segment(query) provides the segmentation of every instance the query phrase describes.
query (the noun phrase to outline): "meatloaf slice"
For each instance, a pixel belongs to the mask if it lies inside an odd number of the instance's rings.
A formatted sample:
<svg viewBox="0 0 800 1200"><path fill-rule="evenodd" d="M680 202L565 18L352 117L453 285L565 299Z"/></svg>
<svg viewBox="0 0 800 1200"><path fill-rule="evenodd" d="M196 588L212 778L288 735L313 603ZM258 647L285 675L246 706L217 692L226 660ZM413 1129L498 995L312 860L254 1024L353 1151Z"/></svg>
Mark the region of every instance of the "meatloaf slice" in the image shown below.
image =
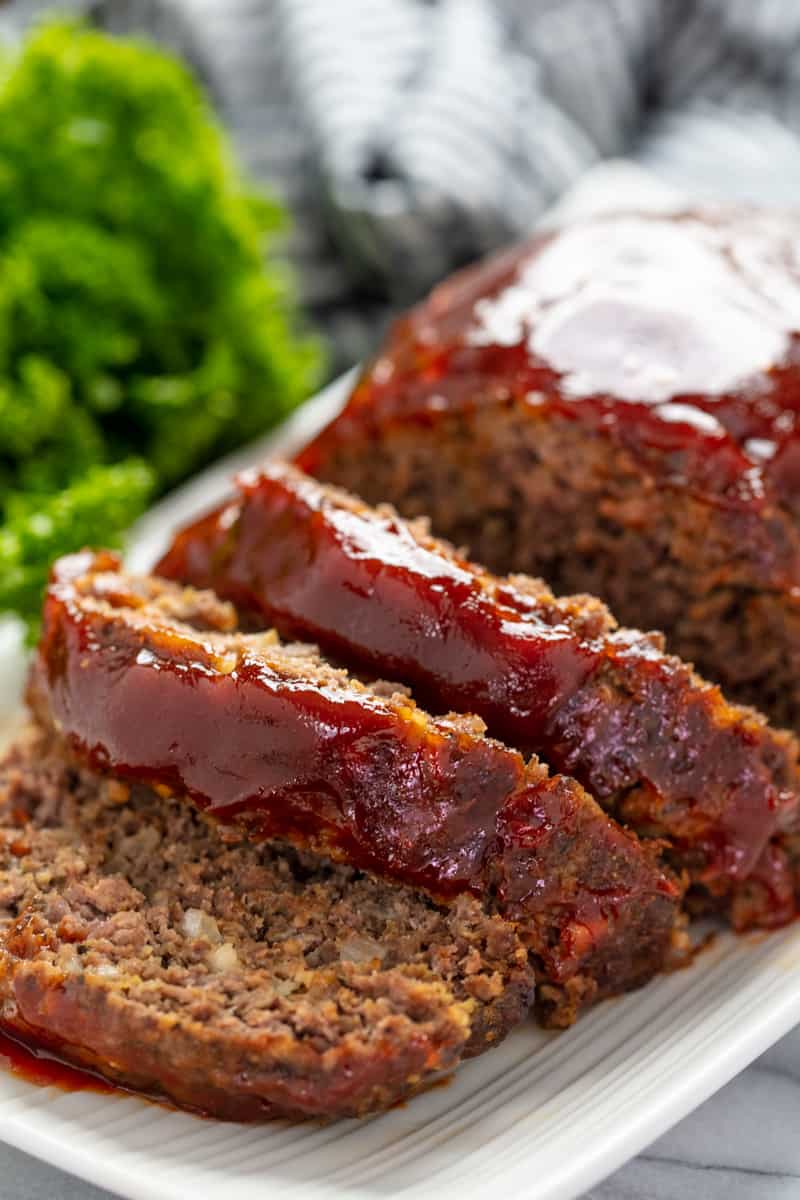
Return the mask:
<svg viewBox="0 0 800 1200"><path fill-rule="evenodd" d="M797 741L791 733L773 731L756 712L731 705L679 659L664 654L662 637L619 628L601 603L583 596L557 599L542 582L523 577L495 578L429 536L421 523L408 524L388 508L374 509L279 462L240 476L236 499L182 531L155 571L168 577L215 591L286 635L315 639L327 652L358 661L364 668L403 679L430 708L474 711L486 722L490 733L519 748L543 754L554 768L571 774L618 817L645 835L669 838L675 857L705 894L728 906L734 926L781 924L796 915L795 873L785 836L800 826L800 772Z"/></svg>
<svg viewBox="0 0 800 1200"><path fill-rule="evenodd" d="M672 951L681 895L680 883L660 864L658 843L644 845L609 819L579 784L485 737L477 717L430 718L408 695L386 684L366 685L329 665L312 646L280 644L276 634L237 634L233 608L212 596L160 580L125 576L114 555L85 553L56 563L45 602L43 632L29 690L34 711L94 767L184 793L218 819L246 829L254 839L281 837L447 899L470 892L518 924L543 980L539 1001L548 1020L564 1023L582 1003L641 983L665 965Z"/></svg>
<svg viewBox="0 0 800 1200"><path fill-rule="evenodd" d="M32 731L0 764L0 1024L118 1081L226 1119L356 1115L385 1107L471 1054L496 1043L525 1013L534 987L527 953L510 923L486 914L475 899L465 896L445 909L415 891L286 847L256 846L229 830L226 839L190 805L71 765L46 736Z"/></svg>
<svg viewBox="0 0 800 1200"><path fill-rule="evenodd" d="M372 502L391 501L407 516L430 514L434 529L498 572L541 573L557 592L585 590L602 597L627 625L664 630L670 647L743 702L755 704L778 723L800 729L800 218L798 213L716 209L705 213L605 215L544 235L452 278L394 327L340 416L299 458L310 473L350 488Z"/></svg>

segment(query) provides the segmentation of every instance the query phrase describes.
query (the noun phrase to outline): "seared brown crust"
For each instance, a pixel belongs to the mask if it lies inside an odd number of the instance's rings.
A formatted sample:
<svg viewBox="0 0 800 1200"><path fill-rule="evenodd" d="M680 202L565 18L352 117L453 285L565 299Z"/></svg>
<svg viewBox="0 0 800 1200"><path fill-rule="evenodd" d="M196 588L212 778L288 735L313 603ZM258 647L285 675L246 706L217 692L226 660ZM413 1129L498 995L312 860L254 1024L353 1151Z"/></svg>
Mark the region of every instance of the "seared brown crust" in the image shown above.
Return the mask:
<svg viewBox="0 0 800 1200"><path fill-rule="evenodd" d="M551 1006L561 988L567 1015L573 1016L577 994L587 1001L640 984L662 967L672 954L682 886L659 862L660 845L642 843L610 820L578 784L486 738L476 717L430 718L407 695L386 685L364 685L326 663L311 647L282 646L276 636L233 633L234 611L212 597L159 580L125 577L112 555L84 555L57 563L45 605L43 633L30 690L34 710L95 766L184 792L219 819L245 827L254 838L283 837L443 897L471 892L516 922L550 990ZM175 618L199 619L204 631Z"/></svg>
<svg viewBox="0 0 800 1200"><path fill-rule="evenodd" d="M576 777L619 818L644 835L669 838L674 856L737 924L779 925L796 915L794 876L779 839L799 825L800 787L797 740L788 732L771 730L758 712L728 704L718 689L698 677L687 664L664 652L662 637L619 628L602 604L583 595L557 599L542 582L523 576L496 578L428 535L423 523L407 523L386 506L375 509L282 463L272 463L241 476L234 499L180 532L156 572L194 586L211 588L263 624L277 626L283 634L315 639L326 650L374 672L397 675L435 710L476 711L493 735L526 751L541 753L554 767Z"/></svg>
<svg viewBox="0 0 800 1200"><path fill-rule="evenodd" d="M287 847L255 847L230 832L225 840L192 807L76 768L43 735L33 732L0 763L0 1018L3 1025L115 1080L225 1119L355 1115L386 1107L459 1061L498 1042L527 1011L534 985L527 955L512 926L464 896L446 910L399 884L385 884Z"/></svg>

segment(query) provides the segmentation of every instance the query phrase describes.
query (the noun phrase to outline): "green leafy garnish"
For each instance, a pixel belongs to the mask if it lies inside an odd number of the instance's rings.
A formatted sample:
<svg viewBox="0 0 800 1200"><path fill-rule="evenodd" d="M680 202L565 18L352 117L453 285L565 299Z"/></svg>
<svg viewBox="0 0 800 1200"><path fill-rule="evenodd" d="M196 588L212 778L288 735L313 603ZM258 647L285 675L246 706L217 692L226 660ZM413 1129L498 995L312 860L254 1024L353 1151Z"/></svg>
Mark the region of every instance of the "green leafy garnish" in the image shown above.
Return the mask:
<svg viewBox="0 0 800 1200"><path fill-rule="evenodd" d="M57 555L87 545L114 544L152 498L217 456L274 424L311 390L318 377L319 349L300 333L285 265L264 251L285 217L278 205L247 190L228 157L225 141L201 92L185 68L169 56L141 42L115 39L76 23L56 23L38 29L0 77L0 605L35 623L49 562Z"/></svg>

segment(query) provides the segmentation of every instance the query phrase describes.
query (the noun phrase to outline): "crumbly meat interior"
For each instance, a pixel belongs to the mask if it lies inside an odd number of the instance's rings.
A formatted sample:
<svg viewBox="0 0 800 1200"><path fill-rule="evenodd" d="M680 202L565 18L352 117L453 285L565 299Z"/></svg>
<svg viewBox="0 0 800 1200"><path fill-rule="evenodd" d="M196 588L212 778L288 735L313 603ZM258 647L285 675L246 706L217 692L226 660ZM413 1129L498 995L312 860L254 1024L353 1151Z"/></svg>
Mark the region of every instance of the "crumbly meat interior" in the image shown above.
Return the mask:
<svg viewBox="0 0 800 1200"><path fill-rule="evenodd" d="M9 753L0 769L0 991L3 1019L15 1022L18 999L33 976L45 987L67 989L73 1005L91 1014L99 992L134 1040L158 1035L166 1062L178 1033L183 1055L195 1053L189 1073L236 1090L242 1083L232 1070L270 1067L280 1075L330 1069L345 1047L348 1061L419 1041L448 1048L450 1061L493 1044L523 1015L534 988L526 954L509 922L485 914L469 896L444 909L409 888L385 883L286 846L249 844L230 829L223 834L183 802L78 769L42 734L32 732ZM354 1098L347 1111L359 1111L396 1099L389 1089ZM91 1021L87 1018L83 1050L104 1069ZM420 1076L403 1084L412 1091Z"/></svg>

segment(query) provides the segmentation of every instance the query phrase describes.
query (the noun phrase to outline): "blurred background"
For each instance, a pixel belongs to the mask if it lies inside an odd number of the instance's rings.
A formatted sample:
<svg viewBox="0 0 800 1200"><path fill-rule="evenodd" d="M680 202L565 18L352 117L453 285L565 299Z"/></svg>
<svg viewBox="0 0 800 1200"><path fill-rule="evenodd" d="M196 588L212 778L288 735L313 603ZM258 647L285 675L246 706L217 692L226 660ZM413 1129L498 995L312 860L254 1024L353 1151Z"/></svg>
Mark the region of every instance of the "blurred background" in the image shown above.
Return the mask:
<svg viewBox="0 0 800 1200"><path fill-rule="evenodd" d="M56 554L86 543L113 543L154 499L216 457L272 426L324 381L370 353L390 317L449 271L530 230L544 211L595 163L623 156L691 195L794 204L800 191L800 2L789 0L111 0L57 4L19 0L0 5L0 38L5 45L0 84L0 596L0 608L20 614L33 633L47 564Z"/></svg>

